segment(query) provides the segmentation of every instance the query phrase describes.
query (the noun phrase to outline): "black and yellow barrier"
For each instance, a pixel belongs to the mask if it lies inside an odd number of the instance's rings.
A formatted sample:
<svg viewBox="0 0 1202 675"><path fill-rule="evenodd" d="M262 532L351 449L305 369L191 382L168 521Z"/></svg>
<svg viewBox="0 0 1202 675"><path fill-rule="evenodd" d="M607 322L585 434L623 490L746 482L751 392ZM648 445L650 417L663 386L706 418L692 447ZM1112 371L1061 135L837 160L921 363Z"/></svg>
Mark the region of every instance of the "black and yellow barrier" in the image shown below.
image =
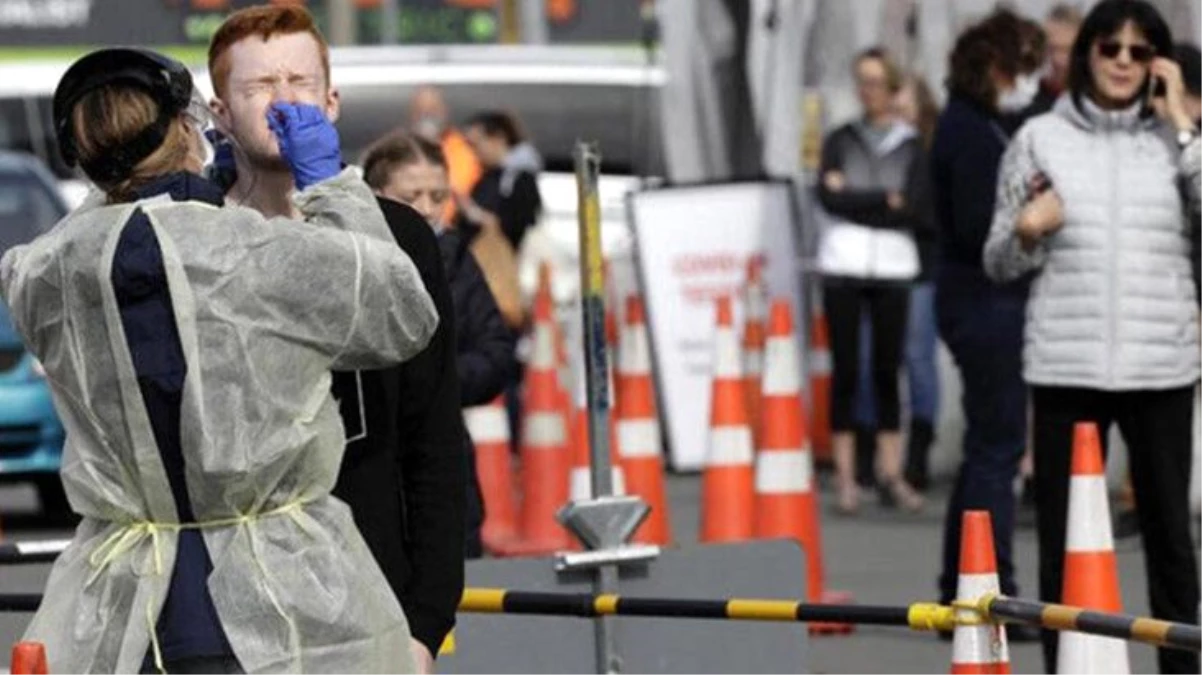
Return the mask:
<svg viewBox="0 0 1202 675"><path fill-rule="evenodd" d="M828 622L907 627L917 631L950 631L958 624L1018 622L1056 630L1068 630L1202 653L1202 630L1196 625L1173 623L1149 618L1099 612L1074 607L999 596L986 596L973 603L956 603L956 608L932 603L916 603L906 606L836 605L811 604L784 600L726 599L718 600L626 597L608 594L603 595L512 591L501 589L467 588L458 610L467 613L512 614L585 617L618 616L784 622ZM42 599L39 594L0 594L0 611L33 612ZM974 610L978 616L967 621L957 618L957 608Z"/></svg>
<svg viewBox="0 0 1202 675"><path fill-rule="evenodd" d="M461 612L574 616L581 617L616 616L634 616L689 619L726 619L755 621L822 622L906 626L919 630L951 630L954 626L954 609L930 603L918 603L909 606L823 605L781 600L733 599L721 600L707 600L625 597L617 595L572 594L513 591L498 589L468 588L459 607Z"/></svg>
<svg viewBox="0 0 1202 675"><path fill-rule="evenodd" d="M1202 630L1199 626L1175 623L1149 618L1099 612L1070 606L998 596L987 596L975 605L983 615L994 619L1028 624L1056 630L1081 632L1190 651L1202 651Z"/></svg>

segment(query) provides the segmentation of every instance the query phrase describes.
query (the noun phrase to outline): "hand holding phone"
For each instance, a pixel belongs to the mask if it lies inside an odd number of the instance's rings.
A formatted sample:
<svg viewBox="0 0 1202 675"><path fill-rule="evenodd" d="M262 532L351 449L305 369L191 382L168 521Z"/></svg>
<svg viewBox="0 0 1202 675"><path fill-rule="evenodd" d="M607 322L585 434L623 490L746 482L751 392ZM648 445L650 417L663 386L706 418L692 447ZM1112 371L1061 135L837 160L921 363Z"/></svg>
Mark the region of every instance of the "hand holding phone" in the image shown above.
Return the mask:
<svg viewBox="0 0 1202 675"><path fill-rule="evenodd" d="M1028 180L1027 189L1027 201L1029 202L1051 188L1052 185L1050 180L1044 172L1039 171Z"/></svg>
<svg viewBox="0 0 1202 675"><path fill-rule="evenodd" d="M1182 73L1179 65L1171 59L1163 57L1156 57L1149 66L1149 83L1148 87L1149 103L1160 117L1174 126L1178 131L1192 129L1193 123L1185 107L1185 91ZM1156 95L1159 89L1163 89L1163 96Z"/></svg>

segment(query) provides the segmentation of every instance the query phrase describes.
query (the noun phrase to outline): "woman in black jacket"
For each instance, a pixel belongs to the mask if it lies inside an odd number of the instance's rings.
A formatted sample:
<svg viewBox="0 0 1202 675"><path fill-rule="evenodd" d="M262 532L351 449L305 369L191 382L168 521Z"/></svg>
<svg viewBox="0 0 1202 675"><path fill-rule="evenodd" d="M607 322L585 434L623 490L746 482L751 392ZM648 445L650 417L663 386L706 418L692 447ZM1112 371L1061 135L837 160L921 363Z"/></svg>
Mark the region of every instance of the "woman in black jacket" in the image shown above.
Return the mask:
<svg viewBox="0 0 1202 675"><path fill-rule="evenodd" d="M408 204L426 219L436 231L454 308L459 384L462 407L469 407L487 404L498 396L512 380L516 371L515 336L504 322L484 277L469 248L471 239L439 222L451 195L446 164L440 147L418 137L398 132L379 141L365 153L363 167L366 181L381 196ZM482 556L481 528L483 523L483 503L476 471L474 450L469 437L465 450L468 458L467 557L473 558Z"/></svg>
<svg viewBox="0 0 1202 675"><path fill-rule="evenodd" d="M944 532L942 573L939 579L940 601L949 602L956 597L962 514L965 510L987 510L991 515L995 537L1001 590L1009 596L1017 593L1012 551L1015 501L1013 484L1026 443L1027 390L1022 380L1022 342L1028 284L1025 280L998 286L985 277L981 253L992 222L1000 161L1009 141L1002 117L1022 110L1031 102L1018 94L1023 80L1031 81L1043 59L1043 41L1038 26L1007 11L1000 11L966 30L958 39L950 56L949 101L937 124L931 158L932 176L941 255L936 283L936 312L940 335L954 357L964 387L963 406L966 426L963 441L963 458L948 507ZM1006 627L1011 640L1035 638L1031 630L1012 624Z"/></svg>

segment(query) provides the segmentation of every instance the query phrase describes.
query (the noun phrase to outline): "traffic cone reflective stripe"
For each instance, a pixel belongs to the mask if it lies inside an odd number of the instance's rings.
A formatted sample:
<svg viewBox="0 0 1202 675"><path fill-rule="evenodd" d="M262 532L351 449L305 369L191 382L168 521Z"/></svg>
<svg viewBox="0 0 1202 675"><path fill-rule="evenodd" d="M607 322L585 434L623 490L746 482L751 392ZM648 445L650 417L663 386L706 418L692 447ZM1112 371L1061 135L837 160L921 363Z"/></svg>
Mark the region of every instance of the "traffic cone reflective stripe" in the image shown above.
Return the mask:
<svg viewBox="0 0 1202 675"><path fill-rule="evenodd" d="M485 548L491 551L499 550L505 543L514 540L517 535L517 506L514 490L514 480L510 450L509 420L501 397L486 405L469 408L464 411L465 424L474 445L478 478L484 502L485 519L480 532Z"/></svg>
<svg viewBox="0 0 1202 675"><path fill-rule="evenodd" d="M664 545L671 541L662 452L648 337L642 300L633 295L627 299L626 324L622 335L617 374L618 397L616 403L616 445L623 466L628 492L644 499L651 508L651 512L632 538L633 542Z"/></svg>
<svg viewBox="0 0 1202 675"><path fill-rule="evenodd" d="M757 456L756 462L755 487L758 495L793 495L809 492L812 486L812 472L806 453L799 448L790 450L783 450L760 454L764 457ZM764 516L759 516L757 523L768 523Z"/></svg>
<svg viewBox="0 0 1202 675"><path fill-rule="evenodd" d="M962 530L957 598L959 602L975 603L986 595L999 593L996 558L990 517L988 511L965 511L962 516ZM998 625L980 622L974 610L957 609L958 618L973 625L957 625L954 630L951 673L1010 673L1008 646L1004 630Z"/></svg>
<svg viewBox="0 0 1202 675"><path fill-rule="evenodd" d="M711 398L710 439L706 465L702 479L701 542L741 541L751 538L753 533L754 479L752 438L746 410L746 403L738 339L734 332L730 297L721 297L718 302L718 319L714 342L715 352Z"/></svg>
<svg viewBox="0 0 1202 675"><path fill-rule="evenodd" d="M625 461L650 458L657 458L661 456L658 424L655 420L641 419L634 420L620 420L617 425L618 437L618 444L621 450L622 459Z"/></svg>
<svg viewBox="0 0 1202 675"><path fill-rule="evenodd" d="M1093 423L1077 423L1074 430L1062 597L1062 604L1120 614L1122 607L1119 586L1117 561L1114 550L1105 473L1098 428ZM1085 634L1072 631L1062 631L1059 635L1057 671L1063 673L1130 673L1127 643L1120 639Z"/></svg>

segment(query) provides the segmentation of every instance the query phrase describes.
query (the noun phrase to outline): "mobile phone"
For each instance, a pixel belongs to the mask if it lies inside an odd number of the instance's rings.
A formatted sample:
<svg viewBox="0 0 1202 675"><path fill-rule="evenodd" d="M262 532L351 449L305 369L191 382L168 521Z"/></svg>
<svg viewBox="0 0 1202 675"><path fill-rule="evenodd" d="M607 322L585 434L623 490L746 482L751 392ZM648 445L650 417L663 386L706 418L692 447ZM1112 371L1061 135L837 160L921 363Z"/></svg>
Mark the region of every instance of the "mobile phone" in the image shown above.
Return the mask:
<svg viewBox="0 0 1202 675"><path fill-rule="evenodd" d="M1166 86L1164 80L1160 77L1153 74L1149 74L1147 87L1146 98L1147 102L1151 105L1152 99L1159 98L1166 96Z"/></svg>

